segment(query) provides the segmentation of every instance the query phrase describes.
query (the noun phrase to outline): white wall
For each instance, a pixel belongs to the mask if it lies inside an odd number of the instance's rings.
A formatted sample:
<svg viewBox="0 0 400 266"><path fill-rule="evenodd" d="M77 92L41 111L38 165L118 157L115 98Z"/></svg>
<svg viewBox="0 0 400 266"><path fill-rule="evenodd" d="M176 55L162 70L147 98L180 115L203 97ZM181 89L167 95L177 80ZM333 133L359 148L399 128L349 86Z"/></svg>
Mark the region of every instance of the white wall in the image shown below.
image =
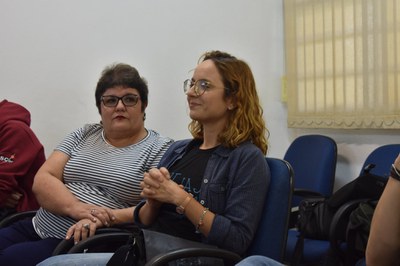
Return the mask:
<svg viewBox="0 0 400 266"><path fill-rule="evenodd" d="M378 145L399 142L399 131L309 130L288 129L286 125L287 112L285 104L280 101L280 79L284 72L283 10L281 0L204 0L200 1L188 0L71 0L67 1L53 0L0 0L0 97L20 103L28 108L32 115L32 127L45 146L47 157L66 134L85 123L99 121L94 99L94 89L103 67L114 62L124 62L135 66L149 82L150 95L146 126L177 139L189 137L187 126L188 121L185 98L182 89L182 81L190 75L190 70L194 68L200 55L207 50L218 49L226 51L248 62L254 73L265 112L265 118L271 134L269 156L282 157L289 144L296 136L311 133L321 133L333 137L338 143L337 187L356 176L366 155Z"/></svg>

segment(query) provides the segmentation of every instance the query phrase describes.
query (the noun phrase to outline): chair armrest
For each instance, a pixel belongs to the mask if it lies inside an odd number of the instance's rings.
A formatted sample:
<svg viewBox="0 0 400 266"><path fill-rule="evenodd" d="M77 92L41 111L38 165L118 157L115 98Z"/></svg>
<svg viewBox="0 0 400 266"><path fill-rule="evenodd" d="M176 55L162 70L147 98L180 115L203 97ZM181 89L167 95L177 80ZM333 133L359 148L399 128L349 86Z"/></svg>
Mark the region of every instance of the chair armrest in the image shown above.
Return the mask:
<svg viewBox="0 0 400 266"><path fill-rule="evenodd" d="M194 257L207 257L221 259L224 261L224 265L234 265L239 262L242 258L237 254L228 250L211 248L187 248L183 249L175 250L160 254L154 257L146 263L146 266L162 266L167 265L168 262L183 258Z"/></svg>
<svg viewBox="0 0 400 266"><path fill-rule="evenodd" d="M90 252L92 248L96 248L97 251L110 251L110 248L102 247L101 244L107 243L107 246L114 246L118 247L119 242L121 245L126 244L127 240L125 237L126 234L132 235L132 233L122 229L118 228L111 227L109 228L101 228L97 230L95 235L84 240L79 242L78 244L74 245L74 239L72 238L67 240L65 239L61 241L53 251L52 256L69 253L78 253L86 251ZM115 251L115 249L111 249L111 251ZM102 242L104 241L111 241L109 242Z"/></svg>
<svg viewBox="0 0 400 266"><path fill-rule="evenodd" d="M74 246L74 239L72 238L69 239L65 239L60 242L53 251L52 254L52 256L58 255L65 254Z"/></svg>
<svg viewBox="0 0 400 266"><path fill-rule="evenodd" d="M36 210L31 210L33 211L16 212L18 213L11 214L5 217L0 223L0 228L2 228L8 226L17 221L20 220L30 217L34 217L36 213Z"/></svg>
<svg viewBox="0 0 400 266"><path fill-rule="evenodd" d="M113 252L119 247L127 243L129 239L133 234L129 232L124 232L110 232L98 234L79 242L78 244L74 245L68 250L67 254L73 253L94 252ZM100 247L102 243L105 247Z"/></svg>
<svg viewBox="0 0 400 266"><path fill-rule="evenodd" d="M294 196L298 196L304 198L326 198L325 196L318 192L310 190L299 188L294 188L293 194Z"/></svg>

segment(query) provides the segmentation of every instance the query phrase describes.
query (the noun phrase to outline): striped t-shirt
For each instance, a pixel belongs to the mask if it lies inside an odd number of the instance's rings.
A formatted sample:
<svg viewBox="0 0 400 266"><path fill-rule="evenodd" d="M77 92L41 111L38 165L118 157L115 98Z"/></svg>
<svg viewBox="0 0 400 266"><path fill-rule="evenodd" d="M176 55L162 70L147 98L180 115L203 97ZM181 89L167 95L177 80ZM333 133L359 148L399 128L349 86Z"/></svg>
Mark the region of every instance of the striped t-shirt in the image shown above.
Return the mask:
<svg viewBox="0 0 400 266"><path fill-rule="evenodd" d="M135 205L141 200L140 193L140 183L143 178L143 173L156 166L164 153L173 141L169 138L164 137L152 130L148 130L147 136L139 142L123 148L118 148L111 145L104 138L102 125L98 124L91 124L70 133L56 149L67 154L70 158L65 166L63 176L66 187L82 202L116 209L127 208ZM67 231L76 221L69 217L54 214L40 207L33 220L35 231L43 238L49 237L64 238Z"/></svg>

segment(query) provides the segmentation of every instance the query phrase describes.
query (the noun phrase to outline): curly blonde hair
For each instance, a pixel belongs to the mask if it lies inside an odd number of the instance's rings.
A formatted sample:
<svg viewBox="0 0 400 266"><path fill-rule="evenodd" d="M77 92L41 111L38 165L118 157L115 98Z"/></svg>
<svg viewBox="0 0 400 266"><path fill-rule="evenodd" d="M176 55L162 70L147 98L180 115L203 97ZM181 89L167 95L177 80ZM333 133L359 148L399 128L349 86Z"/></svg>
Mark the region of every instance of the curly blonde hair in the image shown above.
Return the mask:
<svg viewBox="0 0 400 266"><path fill-rule="evenodd" d="M236 147L241 143L249 140L255 145L260 148L265 155L268 149L268 145L267 138L269 134L263 118L263 110L260 104L253 75L251 70L247 63L227 53L219 51L210 51L202 55L199 60L199 63L208 60L212 60L219 72L223 80L224 86L228 88L225 92L225 97L232 97L235 108L231 111L224 130L222 130L218 137L219 142L226 147ZM198 121L192 120L189 125L189 130L194 138L203 139L203 127Z"/></svg>

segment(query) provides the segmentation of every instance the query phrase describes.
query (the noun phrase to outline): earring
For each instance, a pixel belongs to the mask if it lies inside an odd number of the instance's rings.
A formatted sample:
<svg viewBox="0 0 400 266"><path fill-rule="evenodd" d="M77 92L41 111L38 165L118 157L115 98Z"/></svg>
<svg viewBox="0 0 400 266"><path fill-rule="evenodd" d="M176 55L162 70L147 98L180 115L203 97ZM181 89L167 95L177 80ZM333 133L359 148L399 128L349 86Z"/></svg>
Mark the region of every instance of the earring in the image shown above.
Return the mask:
<svg viewBox="0 0 400 266"><path fill-rule="evenodd" d="M146 113L144 113L143 117L143 121L145 121L146 117Z"/></svg>

